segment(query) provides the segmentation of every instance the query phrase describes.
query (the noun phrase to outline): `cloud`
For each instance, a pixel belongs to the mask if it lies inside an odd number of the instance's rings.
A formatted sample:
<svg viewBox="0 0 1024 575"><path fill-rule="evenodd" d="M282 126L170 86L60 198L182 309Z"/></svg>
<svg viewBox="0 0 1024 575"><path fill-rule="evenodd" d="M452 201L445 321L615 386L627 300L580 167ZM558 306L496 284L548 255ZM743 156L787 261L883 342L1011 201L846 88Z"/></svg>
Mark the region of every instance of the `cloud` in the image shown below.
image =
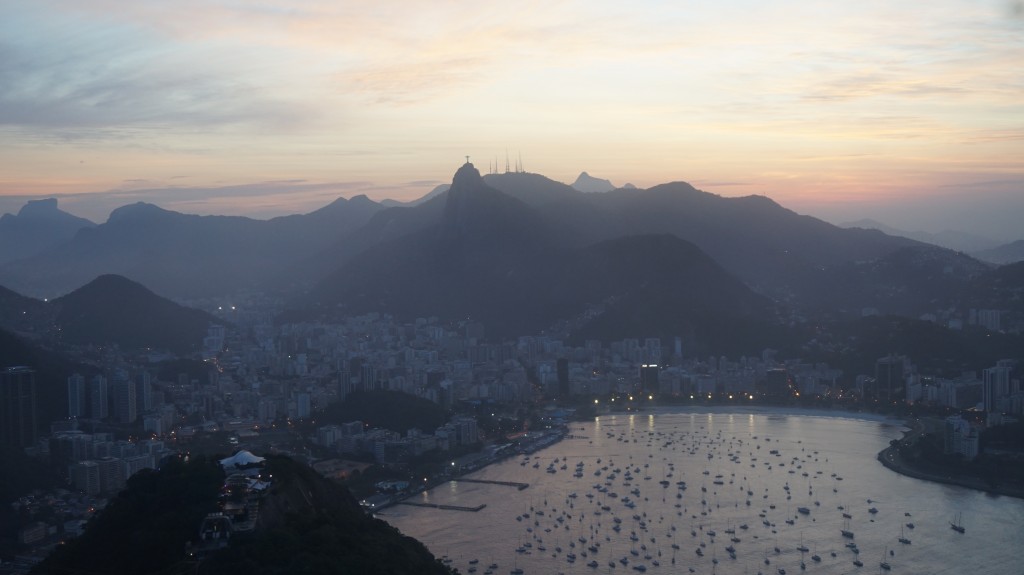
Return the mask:
<svg viewBox="0 0 1024 575"><path fill-rule="evenodd" d="M389 104L411 104L433 99L454 89L461 89L470 84L481 81L479 72L487 62L483 58L459 56L442 56L434 59L412 58L408 61L385 63L373 63L351 70L340 73L336 76L338 90L348 93L356 92L366 94L376 103Z"/></svg>
<svg viewBox="0 0 1024 575"><path fill-rule="evenodd" d="M916 97L947 96L968 93L966 88L939 84L921 79L908 79L904 74L894 73L862 73L834 79L814 86L804 97L809 100L828 101L841 101L882 96Z"/></svg>
<svg viewBox="0 0 1024 575"><path fill-rule="evenodd" d="M109 138L135 135L131 131L178 126L212 129L227 125L247 125L280 129L310 121L310 112L236 69L214 46L185 46L165 43L141 30L103 23L84 26L63 14L43 14L26 10L0 27L6 39L0 42L0 124L47 131L49 137L60 139L73 138L87 129L88 137Z"/></svg>
<svg viewBox="0 0 1024 575"><path fill-rule="evenodd" d="M724 187L747 186L756 185L751 182L718 181L709 181L695 180L694 184L707 187Z"/></svg>

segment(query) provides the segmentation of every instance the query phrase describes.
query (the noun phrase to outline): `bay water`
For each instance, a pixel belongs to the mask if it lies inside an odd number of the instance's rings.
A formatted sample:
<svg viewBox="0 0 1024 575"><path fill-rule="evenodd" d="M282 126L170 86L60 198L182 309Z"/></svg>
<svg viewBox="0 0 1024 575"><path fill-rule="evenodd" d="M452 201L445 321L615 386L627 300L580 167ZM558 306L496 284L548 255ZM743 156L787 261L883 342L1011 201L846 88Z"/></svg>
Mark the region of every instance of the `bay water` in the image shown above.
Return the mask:
<svg viewBox="0 0 1024 575"><path fill-rule="evenodd" d="M747 574L848 573L1023 574L1024 500L906 477L881 466L875 456L906 429L901 421L870 415L761 408L665 408L636 413L611 414L571 424L571 437L528 456L504 460L466 476L472 479L530 484L527 488L452 480L408 501L480 509L476 512L399 505L386 509L378 516L425 544L463 573L694 573ZM963 534L951 528L951 522L964 526Z"/></svg>

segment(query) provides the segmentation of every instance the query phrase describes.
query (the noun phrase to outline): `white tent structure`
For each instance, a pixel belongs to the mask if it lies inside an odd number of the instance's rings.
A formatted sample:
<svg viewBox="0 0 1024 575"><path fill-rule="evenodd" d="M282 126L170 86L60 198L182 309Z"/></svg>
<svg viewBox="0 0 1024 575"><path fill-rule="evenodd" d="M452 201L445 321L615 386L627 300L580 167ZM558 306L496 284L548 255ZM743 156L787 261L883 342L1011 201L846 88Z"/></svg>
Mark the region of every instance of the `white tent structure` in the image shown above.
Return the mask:
<svg viewBox="0 0 1024 575"><path fill-rule="evenodd" d="M266 458L256 456L247 450L241 450L231 457L220 460L221 467L228 471L236 469L262 465Z"/></svg>

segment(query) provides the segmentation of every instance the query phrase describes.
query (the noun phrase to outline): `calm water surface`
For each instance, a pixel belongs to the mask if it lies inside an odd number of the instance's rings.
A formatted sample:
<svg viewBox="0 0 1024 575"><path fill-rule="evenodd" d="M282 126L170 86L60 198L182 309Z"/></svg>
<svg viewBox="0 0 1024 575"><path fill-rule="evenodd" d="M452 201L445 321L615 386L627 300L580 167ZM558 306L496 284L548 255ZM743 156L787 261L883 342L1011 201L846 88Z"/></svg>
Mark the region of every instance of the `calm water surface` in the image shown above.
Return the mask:
<svg viewBox="0 0 1024 575"><path fill-rule="evenodd" d="M874 459L890 440L901 436L903 425L896 421L764 409L741 412L723 410L679 410L611 415L572 425L574 436L528 457L510 459L473 473L471 478L530 483L526 490L497 485L449 482L411 501L472 507L487 504L477 513L398 505L379 514L403 532L424 542L436 556L447 556L461 572L507 574L517 568L528 574L569 573L690 573L757 574L929 573L1024 574L1020 543L1024 532L1024 500L992 496L972 490L911 479L888 470ZM949 526L961 514L963 535ZM843 529L853 533L853 539L842 536ZM854 542L859 553L846 546Z"/></svg>

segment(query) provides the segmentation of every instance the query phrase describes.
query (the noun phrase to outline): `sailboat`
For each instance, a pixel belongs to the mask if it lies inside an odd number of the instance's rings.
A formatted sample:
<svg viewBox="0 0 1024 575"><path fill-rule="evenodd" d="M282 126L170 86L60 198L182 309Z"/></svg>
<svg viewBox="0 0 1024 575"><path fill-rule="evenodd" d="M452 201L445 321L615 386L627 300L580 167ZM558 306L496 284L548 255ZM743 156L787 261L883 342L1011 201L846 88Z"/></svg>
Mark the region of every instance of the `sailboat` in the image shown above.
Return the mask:
<svg viewBox="0 0 1024 575"><path fill-rule="evenodd" d="M891 565L885 560L885 554L887 550L887 547L883 552L882 560L881 560L880 564L880 568L885 570L887 571L891 569Z"/></svg>
<svg viewBox="0 0 1024 575"><path fill-rule="evenodd" d="M911 540L905 537L904 531L902 525L901 528L901 534L898 540L901 544L911 544Z"/></svg>
<svg viewBox="0 0 1024 575"><path fill-rule="evenodd" d="M801 553L805 553L809 551L809 548L806 547L803 542L802 532L801 530L800 539L800 544L797 548Z"/></svg>
<svg viewBox="0 0 1024 575"><path fill-rule="evenodd" d="M844 524L844 528L840 530L842 535L845 538L854 539L854 534L849 528L849 519L847 519Z"/></svg>
<svg viewBox="0 0 1024 575"><path fill-rule="evenodd" d="M956 531L960 533L965 533L965 529L962 523L962 513L958 513L956 517L955 521L950 523L951 528Z"/></svg>

